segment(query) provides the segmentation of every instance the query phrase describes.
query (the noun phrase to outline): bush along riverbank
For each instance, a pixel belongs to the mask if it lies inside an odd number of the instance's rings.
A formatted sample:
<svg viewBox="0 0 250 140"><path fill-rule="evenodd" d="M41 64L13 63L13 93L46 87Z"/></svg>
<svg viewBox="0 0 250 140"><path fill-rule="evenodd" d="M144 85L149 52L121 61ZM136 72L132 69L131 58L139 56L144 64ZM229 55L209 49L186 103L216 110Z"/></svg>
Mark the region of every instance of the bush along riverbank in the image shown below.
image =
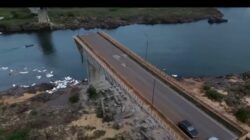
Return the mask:
<svg viewBox="0 0 250 140"><path fill-rule="evenodd" d="M243 128L249 132L250 130L250 71L240 74L230 74L223 76L216 76L218 77L212 76L191 78L182 78L178 80L183 84L183 86L189 90L197 97L204 102L222 114L226 117L238 124Z"/></svg>
<svg viewBox="0 0 250 140"><path fill-rule="evenodd" d="M220 23L224 21L222 13L218 9L214 8L48 8L48 15L52 23L53 24L38 24L37 16L31 13L28 8L0 8L0 17L4 17L0 21L0 32L8 33L11 32L34 31L45 30L68 29L76 29L82 27L86 29L100 28L105 29L112 29L117 27L122 26L133 24L166 24L187 23L196 21L201 20L208 19L210 23Z"/></svg>

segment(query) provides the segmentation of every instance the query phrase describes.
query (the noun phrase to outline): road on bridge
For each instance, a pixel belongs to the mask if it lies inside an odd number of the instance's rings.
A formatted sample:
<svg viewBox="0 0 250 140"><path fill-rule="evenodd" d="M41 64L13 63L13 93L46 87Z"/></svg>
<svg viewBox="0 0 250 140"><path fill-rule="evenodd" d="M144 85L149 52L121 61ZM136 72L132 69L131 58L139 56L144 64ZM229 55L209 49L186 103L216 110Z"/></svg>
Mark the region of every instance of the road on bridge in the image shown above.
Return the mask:
<svg viewBox="0 0 250 140"><path fill-rule="evenodd" d="M223 140L233 140L237 138L237 136L215 120L208 115L189 101L180 95L175 91L161 81L154 77L151 73L146 70L140 65L125 54L123 52L108 41L96 33L90 33L80 37L85 39L91 44L87 47L90 47L108 63L118 74L123 76L125 80L132 84L135 89L139 90L141 95L151 101L153 90L154 80L155 78L154 106L164 115L171 120L176 123L180 121L185 119L190 121L199 132L198 139L205 140L211 136L215 136Z"/></svg>

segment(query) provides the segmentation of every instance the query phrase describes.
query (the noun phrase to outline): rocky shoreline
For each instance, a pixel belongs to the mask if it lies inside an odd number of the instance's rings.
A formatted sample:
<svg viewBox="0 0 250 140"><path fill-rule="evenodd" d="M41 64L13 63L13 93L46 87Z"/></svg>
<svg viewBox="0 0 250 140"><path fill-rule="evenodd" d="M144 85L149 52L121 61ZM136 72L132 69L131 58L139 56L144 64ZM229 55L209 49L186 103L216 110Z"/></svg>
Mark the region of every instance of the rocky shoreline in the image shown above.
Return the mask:
<svg viewBox="0 0 250 140"><path fill-rule="evenodd" d="M38 84L34 86L25 88L23 87L15 87L0 93L0 139L39 140L49 139L58 140L79 139L88 140L103 139L101 140L119 139L134 140L132 139L142 140L146 139L155 140L168 140L173 139L172 134L161 127L150 115L137 105L137 104L132 98L117 87L111 85L103 80L101 86L96 87L90 86L84 82L80 82L74 85L59 89L53 93L46 92L46 90L51 90L56 87L54 84L46 83Z"/></svg>

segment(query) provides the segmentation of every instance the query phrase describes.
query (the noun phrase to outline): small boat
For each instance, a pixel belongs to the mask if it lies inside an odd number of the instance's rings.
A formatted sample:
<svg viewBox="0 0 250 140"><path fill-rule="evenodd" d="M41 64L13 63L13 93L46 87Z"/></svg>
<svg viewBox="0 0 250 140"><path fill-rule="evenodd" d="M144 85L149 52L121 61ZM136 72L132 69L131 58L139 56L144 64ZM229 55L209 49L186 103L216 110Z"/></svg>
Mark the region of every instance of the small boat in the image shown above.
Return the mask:
<svg viewBox="0 0 250 140"><path fill-rule="evenodd" d="M35 44L28 44L30 45L25 45L26 48L31 47L35 46L33 45Z"/></svg>

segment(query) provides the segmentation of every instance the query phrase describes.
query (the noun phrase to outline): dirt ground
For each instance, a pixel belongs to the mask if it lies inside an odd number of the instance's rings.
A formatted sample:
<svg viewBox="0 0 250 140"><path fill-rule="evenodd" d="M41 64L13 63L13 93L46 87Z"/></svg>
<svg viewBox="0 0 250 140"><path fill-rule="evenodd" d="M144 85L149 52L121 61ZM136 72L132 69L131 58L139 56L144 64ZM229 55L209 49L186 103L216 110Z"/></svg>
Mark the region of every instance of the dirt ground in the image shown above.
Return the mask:
<svg viewBox="0 0 250 140"><path fill-rule="evenodd" d="M88 140L92 139L101 140L119 139L134 140L142 140L146 139L153 140L168 140L173 139L169 133L164 129L148 114L132 99L120 89L110 85L106 81L97 86L98 96L95 100L90 98L87 92L88 85L81 83L77 85L63 89L61 89L52 94L49 94L43 91L39 91L34 90L32 92L22 89L12 89L12 92L5 92L5 94L0 95L0 135L1 133L0 139L6 140L11 137L18 137L22 140L24 139L35 140L73 140L71 139ZM72 95L77 93L79 96L79 101L72 103L68 100Z"/></svg>

